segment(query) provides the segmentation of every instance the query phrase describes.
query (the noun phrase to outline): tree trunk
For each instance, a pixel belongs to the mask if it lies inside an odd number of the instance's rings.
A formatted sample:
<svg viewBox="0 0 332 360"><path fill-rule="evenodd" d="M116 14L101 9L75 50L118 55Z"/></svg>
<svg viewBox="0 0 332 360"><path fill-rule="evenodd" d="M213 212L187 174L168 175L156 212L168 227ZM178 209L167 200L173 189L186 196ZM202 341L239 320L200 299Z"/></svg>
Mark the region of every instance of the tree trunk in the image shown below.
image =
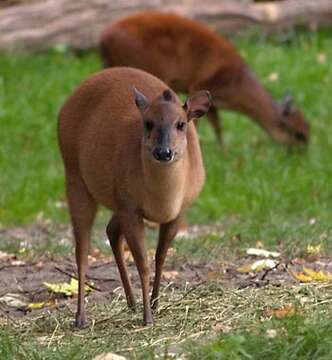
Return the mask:
<svg viewBox="0 0 332 360"><path fill-rule="evenodd" d="M307 24L314 24L319 23L323 20L332 22L332 0L287 0L279 2L255 3L244 1L205 0L202 7L202 0L63 0L47 0L22 4L0 9L0 50L15 50L19 49L32 50L41 50L49 48L57 44L62 44L77 49L84 49L93 47L97 45L100 32L105 25L119 18L141 10L152 10L171 11L203 21L212 27L225 33L254 25L268 28L283 27L300 23Z"/></svg>

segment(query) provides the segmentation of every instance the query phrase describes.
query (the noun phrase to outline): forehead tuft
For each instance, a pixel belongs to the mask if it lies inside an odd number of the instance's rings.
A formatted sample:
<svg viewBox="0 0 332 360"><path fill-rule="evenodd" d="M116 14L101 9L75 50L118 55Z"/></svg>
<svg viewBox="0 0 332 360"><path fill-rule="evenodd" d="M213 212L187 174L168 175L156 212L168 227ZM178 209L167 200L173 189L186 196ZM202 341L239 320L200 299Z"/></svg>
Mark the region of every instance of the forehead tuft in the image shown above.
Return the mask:
<svg viewBox="0 0 332 360"><path fill-rule="evenodd" d="M184 111L180 103L174 102L161 101L157 101L153 103L152 103L149 110L149 113L157 118L161 118L164 120L173 120L173 119L184 115Z"/></svg>

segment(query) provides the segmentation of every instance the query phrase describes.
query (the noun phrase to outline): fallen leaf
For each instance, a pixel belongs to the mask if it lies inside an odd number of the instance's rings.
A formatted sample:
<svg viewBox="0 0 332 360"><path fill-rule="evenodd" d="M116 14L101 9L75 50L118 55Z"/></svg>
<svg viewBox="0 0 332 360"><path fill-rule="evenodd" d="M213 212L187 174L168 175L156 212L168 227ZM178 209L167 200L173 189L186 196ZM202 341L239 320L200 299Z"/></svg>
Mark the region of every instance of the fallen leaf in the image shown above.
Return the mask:
<svg viewBox="0 0 332 360"><path fill-rule="evenodd" d="M45 302L31 303L27 305L27 309L30 310L42 309L42 308L54 305L55 304L55 300L50 300Z"/></svg>
<svg viewBox="0 0 332 360"><path fill-rule="evenodd" d="M303 258L295 258L292 260L292 264L302 265L307 261Z"/></svg>
<svg viewBox="0 0 332 360"><path fill-rule="evenodd" d="M325 53L318 53L316 57L317 62L321 64L322 64L326 63L327 59L327 57Z"/></svg>
<svg viewBox="0 0 332 360"><path fill-rule="evenodd" d="M277 331L274 329L268 329L266 332L266 336L269 338L275 338L277 335Z"/></svg>
<svg viewBox="0 0 332 360"><path fill-rule="evenodd" d="M124 251L124 257L125 261L132 262L134 261L132 254L129 250L128 251Z"/></svg>
<svg viewBox="0 0 332 360"><path fill-rule="evenodd" d="M293 276L299 281L304 283L311 282L312 282L312 278L310 276L306 275L303 273L293 273Z"/></svg>
<svg viewBox="0 0 332 360"><path fill-rule="evenodd" d="M265 259L263 260L259 260L252 264L251 267L252 271L257 272L261 271L262 270L270 269L274 268L277 264L276 261L269 259Z"/></svg>
<svg viewBox="0 0 332 360"><path fill-rule="evenodd" d="M251 248L247 249L246 253L249 255L255 256L259 256L269 258L267 257L272 257L276 258L280 256L280 253L278 252L274 252L262 249L256 248Z"/></svg>
<svg viewBox="0 0 332 360"><path fill-rule="evenodd" d="M320 271L316 271L312 269L304 267L303 272L297 273L293 273L293 275L298 281L306 283L309 282L315 282L313 281L320 282L328 282L332 280L332 274L328 272Z"/></svg>
<svg viewBox="0 0 332 360"><path fill-rule="evenodd" d="M315 218L311 218L309 221L310 226L311 225L315 225L317 221Z"/></svg>
<svg viewBox="0 0 332 360"><path fill-rule="evenodd" d="M293 304L288 304L278 309L273 309L272 311L272 315L277 318L280 319L287 317L295 316L296 310Z"/></svg>
<svg viewBox="0 0 332 360"><path fill-rule="evenodd" d="M25 308L27 305L27 299L22 296L23 295L13 293L9 293L1 297L0 298L0 303L2 303L10 307L19 308Z"/></svg>
<svg viewBox="0 0 332 360"><path fill-rule="evenodd" d="M187 229L183 229L179 231L176 235L176 239L182 238L183 239L187 239L192 237L188 231Z"/></svg>
<svg viewBox="0 0 332 360"><path fill-rule="evenodd" d="M236 269L237 272L244 273L248 273L252 271L251 264L248 264L244 265Z"/></svg>
<svg viewBox="0 0 332 360"><path fill-rule="evenodd" d="M168 257L174 256L176 253L176 249L172 247L168 249L167 254Z"/></svg>
<svg viewBox="0 0 332 360"><path fill-rule="evenodd" d="M233 235L231 239L233 242L237 242L241 241L241 237L242 238L240 233Z"/></svg>
<svg viewBox="0 0 332 360"><path fill-rule="evenodd" d="M176 272L175 270L173 271L164 271L163 273L163 277L167 280L173 280L177 278L179 274L177 270Z"/></svg>
<svg viewBox="0 0 332 360"><path fill-rule="evenodd" d="M44 285L50 290L54 293L58 293L62 294L66 296L70 296L77 295L78 293L78 280L73 278L72 277L70 283L50 283L44 282ZM93 290L90 286L86 285L85 286L85 291L88 292L94 291Z"/></svg>
<svg viewBox="0 0 332 360"><path fill-rule="evenodd" d="M314 280L316 281L320 281L324 282L332 280L332 274L328 272L318 271L316 271L312 269L304 267L303 270L304 272Z"/></svg>
<svg viewBox="0 0 332 360"><path fill-rule="evenodd" d="M279 77L279 74L277 72L273 72L268 75L268 79L270 82L274 82L278 81Z"/></svg>
<svg viewBox="0 0 332 360"><path fill-rule="evenodd" d="M16 258L16 255L8 253L1 251L0 252L0 259L1 261L5 261L12 260Z"/></svg>
<svg viewBox="0 0 332 360"><path fill-rule="evenodd" d="M151 248L152 249L148 249L147 253L148 251L148 256L151 260L152 259L155 257L155 250Z"/></svg>
<svg viewBox="0 0 332 360"><path fill-rule="evenodd" d="M13 260L12 262L11 260L11 265L16 266L26 265L25 264L25 262L20 260Z"/></svg>
<svg viewBox="0 0 332 360"><path fill-rule="evenodd" d="M306 250L307 254L312 255L319 255L321 252L322 244L314 245L312 245L308 244Z"/></svg>
<svg viewBox="0 0 332 360"><path fill-rule="evenodd" d="M212 328L213 331L218 332L228 333L229 332L232 330L232 327L228 325L222 324L224 323L216 323Z"/></svg>
<svg viewBox="0 0 332 360"><path fill-rule="evenodd" d="M218 271L209 271L207 275L208 280L215 280L220 278L221 276L222 278L222 273Z"/></svg>
<svg viewBox="0 0 332 360"><path fill-rule="evenodd" d="M246 264L236 269L237 271L238 272L243 273L256 272L260 272L260 271L274 268L277 264L277 262L271 259L264 259L256 261L254 263L250 264Z"/></svg>
<svg viewBox="0 0 332 360"><path fill-rule="evenodd" d="M96 356L93 360L126 360L126 358L122 356L112 353L103 353L101 354Z"/></svg>
<svg viewBox="0 0 332 360"><path fill-rule="evenodd" d="M259 240L255 242L257 243L255 244L256 246L256 248L261 249L265 246L264 245L262 241Z"/></svg>

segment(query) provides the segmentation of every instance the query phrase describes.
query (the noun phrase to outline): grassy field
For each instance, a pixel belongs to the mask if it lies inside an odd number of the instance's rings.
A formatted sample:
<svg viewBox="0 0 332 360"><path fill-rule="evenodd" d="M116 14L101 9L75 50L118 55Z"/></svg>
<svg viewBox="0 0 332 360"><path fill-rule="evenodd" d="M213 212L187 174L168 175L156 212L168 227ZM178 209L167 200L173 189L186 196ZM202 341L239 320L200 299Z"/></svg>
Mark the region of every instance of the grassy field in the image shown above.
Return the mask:
<svg viewBox="0 0 332 360"><path fill-rule="evenodd" d="M332 143L332 66L332 31L321 31L317 33L301 33L284 39L280 37L269 41L251 37L236 40L241 52L275 98L280 100L285 90L290 90L311 124L312 135L309 147L304 151L290 151L273 143L259 128L246 118L234 113L223 113L227 154L221 153L210 128L203 119L199 128L207 175L207 180L203 193L190 211L189 218L192 224L220 223L224 234L176 244L178 251L191 255L195 253L210 260L210 250L217 245L230 257L259 241L267 248L280 250L291 257L302 253L308 244L321 244L325 256L331 252L332 163L331 159ZM59 205L64 200L63 171L56 140L56 119L58 109L75 86L89 74L101 68L97 54L89 53L77 58L73 53L53 51L45 54L12 56L0 54L0 228L19 226L31 226L41 212L54 223L68 223L68 211ZM331 318L327 316L329 308L313 305L309 310L290 319L261 321L257 310L241 322L232 324L232 331L222 334L210 343L209 337L200 339L202 344L186 342L184 348L190 359L328 359L332 351ZM0 358L62 359L91 358L93 354L113 347L106 339L107 329L100 329L101 338L92 328L81 335L69 331L68 318L48 318L50 329L61 328L70 341L58 341L47 347L35 341L23 348L15 342L16 338L26 340L34 334L28 325L18 332L17 324L0 332ZM155 336L165 337L165 331L157 326L155 330L148 330L132 337L132 346ZM104 226L108 215L103 211L98 223L100 227ZM269 329L276 329L277 336L272 337L262 336ZM0 250L13 249L12 245L2 240ZM328 286L325 292L324 305L332 299ZM145 351L132 356L154 356ZM175 309L170 321L174 321L179 315ZM82 340L86 334L89 339L82 348ZM176 324L173 330L180 331L182 324ZM132 315L126 314L126 321L130 321ZM209 321L202 331L208 331ZM121 345L114 348L121 352Z"/></svg>

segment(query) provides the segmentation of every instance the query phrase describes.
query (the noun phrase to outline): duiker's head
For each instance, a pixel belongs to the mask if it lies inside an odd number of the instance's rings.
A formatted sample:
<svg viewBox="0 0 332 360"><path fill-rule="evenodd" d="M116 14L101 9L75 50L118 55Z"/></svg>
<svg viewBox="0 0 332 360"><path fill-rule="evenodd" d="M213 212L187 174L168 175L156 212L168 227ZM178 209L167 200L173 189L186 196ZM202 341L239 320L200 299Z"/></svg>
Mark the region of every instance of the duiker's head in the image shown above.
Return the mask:
<svg viewBox="0 0 332 360"><path fill-rule="evenodd" d="M310 127L304 116L302 112L294 106L292 97L289 95L285 95L283 102L279 106L279 115L277 124L277 128L275 133L275 137L278 142L290 144L304 144L308 143L309 139L310 131Z"/></svg>
<svg viewBox="0 0 332 360"><path fill-rule="evenodd" d="M178 160L182 157L187 146L187 127L189 122L206 114L210 105L210 95L208 91L200 91L188 98L184 105L181 104L175 93L168 89L164 90L162 94L153 101L149 101L146 96L134 87L133 91L135 103L141 114L144 128L143 141L144 151L147 156L157 162L162 163L169 164Z"/></svg>

